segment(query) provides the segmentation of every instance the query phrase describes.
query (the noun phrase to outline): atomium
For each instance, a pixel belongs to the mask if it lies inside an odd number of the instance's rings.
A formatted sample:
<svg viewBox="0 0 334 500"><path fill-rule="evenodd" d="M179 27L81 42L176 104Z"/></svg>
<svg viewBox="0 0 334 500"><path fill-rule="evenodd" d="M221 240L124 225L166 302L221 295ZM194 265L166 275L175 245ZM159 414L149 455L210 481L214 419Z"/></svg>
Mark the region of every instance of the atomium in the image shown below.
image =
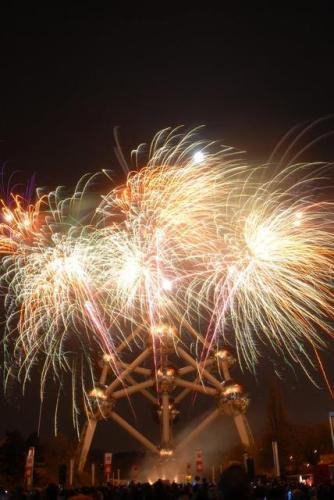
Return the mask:
<svg viewBox="0 0 334 500"><path fill-rule="evenodd" d="M176 333L176 328L162 323L154 332L141 332L141 341L145 342L143 350L129 361L127 355L127 362L123 361L124 343L122 343L112 360L109 355L104 355L99 363L102 370L99 382L95 384L89 394L92 404L88 419L83 429L77 455L77 469L79 473L83 471L96 426L101 419L111 419L138 441L150 452L157 454L160 460L168 460L181 454L190 444L194 444L201 433L216 420L225 416L233 419L242 444L246 450L253 444L253 438L245 414L249 403L249 399L242 386L230 378L230 370L236 363L235 357L229 347L216 351L213 347L202 361L198 361L192 354L185 349ZM160 427L160 440L155 443L135 428L121 415L117 412L117 400L131 396L137 393L152 406L152 418ZM182 417L178 406L186 397L191 398L196 394L211 398L213 402L212 409L191 432L182 438L178 436L175 425ZM128 338L128 345L131 351L131 345L136 342L137 332ZM196 331L196 340L201 339L202 345L206 345L205 339ZM118 367L118 375L114 374L115 362ZM195 331L191 327L190 331L195 335Z"/></svg>

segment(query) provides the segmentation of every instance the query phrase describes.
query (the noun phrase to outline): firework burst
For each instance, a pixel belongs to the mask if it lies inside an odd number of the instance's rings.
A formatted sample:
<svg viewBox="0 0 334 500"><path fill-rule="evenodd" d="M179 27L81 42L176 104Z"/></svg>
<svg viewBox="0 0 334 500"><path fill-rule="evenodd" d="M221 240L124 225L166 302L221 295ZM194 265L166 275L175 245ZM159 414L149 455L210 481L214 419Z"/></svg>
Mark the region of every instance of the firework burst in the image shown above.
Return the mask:
<svg viewBox="0 0 334 500"><path fill-rule="evenodd" d="M134 154L135 169L129 173L123 185L105 189L106 194L94 205L98 197L90 194L98 177L86 175L80 180L72 196L64 196L60 187L46 197L39 196L35 204L25 204L21 197L13 195L14 204L10 206L2 202L2 221L0 225L0 249L3 269L2 282L6 290L7 330L6 341L10 340L22 358L21 369L27 374L39 358L44 356L43 381L50 370L58 374L71 366L71 358L81 354L92 380L92 358L106 352L113 360L117 343L124 340L125 324L130 329L138 325L149 332L156 331L163 321L179 325L179 336L187 324L195 324L202 329L203 358L214 343L219 344L220 337L236 345L240 360L252 367L257 360L263 344L269 344L283 356L288 356L305 368L305 359L310 361L306 345L321 347L331 333L330 322L333 316L333 204L316 198L314 187L318 182L308 165L289 166L278 174L270 174L271 167L249 168L231 148L219 148L213 143L196 141L193 133L183 135L179 129L175 131L166 130L158 133L146 155L140 147ZM110 185L110 175L103 175L106 183ZM74 337L80 343L73 347Z"/></svg>
<svg viewBox="0 0 334 500"><path fill-rule="evenodd" d="M232 331L239 354L239 359L246 362L249 368L255 364L261 351L261 346L270 344L283 358L287 355L304 368L313 361L309 358L307 346L323 347L328 336L332 336L331 323L334 311L333 294L333 203L315 200L314 187L321 179L306 175L304 170L310 170L311 165L293 165L260 185L253 184L253 190L241 199L239 209L229 214L230 228L227 235L224 228L223 244L229 243L228 265L226 265L226 256L214 250L221 247L218 240L209 242L207 279L202 281L198 301L211 310L211 319L207 334L210 341L217 340L221 334L228 338ZM293 178L302 179L295 183L290 183Z"/></svg>

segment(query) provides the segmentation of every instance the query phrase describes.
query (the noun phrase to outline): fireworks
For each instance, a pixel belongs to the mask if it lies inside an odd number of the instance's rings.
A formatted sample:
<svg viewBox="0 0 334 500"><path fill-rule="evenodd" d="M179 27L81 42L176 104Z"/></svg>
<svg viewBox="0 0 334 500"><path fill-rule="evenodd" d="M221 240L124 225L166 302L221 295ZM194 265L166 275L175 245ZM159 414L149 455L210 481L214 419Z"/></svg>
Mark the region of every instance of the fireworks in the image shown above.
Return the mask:
<svg viewBox="0 0 334 500"><path fill-rule="evenodd" d="M318 182L314 175L308 175L306 165L290 166L270 178L270 167L252 168L244 164L232 149L194 140L193 133L183 135L180 130L157 133L145 161L139 150L134 155L136 166L122 186L110 186L110 175L105 176L106 192L91 211L92 199L89 192L97 177L84 176L71 197L63 196L60 188L27 207L20 197L13 195L14 205L11 209L3 203L0 228L0 250L2 256L2 278L7 316L6 342L14 345L14 353L21 356L20 368L26 375L39 358L44 358L43 381L50 369L57 374L72 367L78 355L91 374L92 354L107 353L117 373L115 345L124 339L124 331L140 326L152 335L153 343L160 342L158 332L162 325L179 325L178 337L182 338L182 329L194 323L202 329L204 348L199 356L204 357L213 343L219 345L221 336L236 345L239 359L252 367L261 351L261 344L270 344L277 351L304 366L309 357L307 346L318 347L324 345L333 315L333 203L315 199L314 185Z"/></svg>
<svg viewBox="0 0 334 500"><path fill-rule="evenodd" d="M326 339L323 334L331 335L330 321L333 317L333 203L313 201L310 196L302 198L300 192L294 193L282 187L281 180L287 175L286 171L263 185L239 207L236 214L230 214L233 221L233 233L229 235L229 243L234 256L227 270L212 266L208 270L208 279L205 285L205 294L212 292L212 314L209 332L212 339L225 332L227 337L230 326L232 327L240 357L245 360L249 367L255 363L262 344L270 344L283 356L288 355L305 369L305 361L312 361L308 358L307 345L324 346ZM310 192L314 179L310 178L304 186L304 195ZM296 166L293 172L295 176L302 167Z"/></svg>
<svg viewBox="0 0 334 500"><path fill-rule="evenodd" d="M43 197L39 199L35 204L25 204L25 200L21 196L12 194L12 198L13 206L7 204L1 199L1 207L0 240L0 254L14 254L23 250L24 246L29 246L38 233L41 222L41 209L45 201Z"/></svg>

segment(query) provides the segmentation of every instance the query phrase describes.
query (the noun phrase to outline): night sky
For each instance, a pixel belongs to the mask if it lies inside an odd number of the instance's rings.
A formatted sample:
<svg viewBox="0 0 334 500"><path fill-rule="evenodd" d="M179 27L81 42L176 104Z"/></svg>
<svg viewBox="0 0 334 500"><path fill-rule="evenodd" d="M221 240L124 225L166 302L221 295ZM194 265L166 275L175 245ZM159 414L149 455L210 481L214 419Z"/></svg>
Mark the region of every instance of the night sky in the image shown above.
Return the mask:
<svg viewBox="0 0 334 500"><path fill-rule="evenodd" d="M20 171L21 179L29 179L35 173L37 186L73 185L82 174L106 168L121 172L114 153L113 130L117 125L124 151L128 152L140 142L148 142L160 128L182 124L187 126L206 125L204 135L247 152L249 162L262 162L266 160L281 137L295 126L301 127L334 113L334 47L333 12L327 3L319 2L312 8L264 8L262 3L252 3L252 8L174 7L166 3L149 10L144 7L122 8L112 3L106 8L88 2L61 8L57 5L39 10L30 3L28 8L1 9L0 150L0 162L9 171ZM269 354L257 369L257 376L247 373L235 377L243 380L253 400L248 416L256 432L264 426L267 382L275 364L281 376L287 405L291 418L312 421L324 420L334 407L324 386L316 390L298 369L295 377L282 360L271 361ZM25 398L13 391L1 411L0 435L7 429L18 428L26 434L36 429L39 409L37 384L33 380ZM327 135L303 155L303 160L334 161L334 136ZM114 450L138 447L121 431L114 434L116 425L108 423L97 434L96 445L105 446L107 429L112 437ZM45 438L53 433L54 399L51 389L50 402L43 414L41 433ZM301 146L322 135L334 131L334 118L329 117L310 131ZM71 416L65 395L60 430L70 432ZM138 408L138 423L149 435L151 423L143 408ZM334 371L331 360L333 349L324 354L329 377L334 381ZM222 446L232 442L235 436L230 429L222 439ZM208 407L199 403L195 414Z"/></svg>

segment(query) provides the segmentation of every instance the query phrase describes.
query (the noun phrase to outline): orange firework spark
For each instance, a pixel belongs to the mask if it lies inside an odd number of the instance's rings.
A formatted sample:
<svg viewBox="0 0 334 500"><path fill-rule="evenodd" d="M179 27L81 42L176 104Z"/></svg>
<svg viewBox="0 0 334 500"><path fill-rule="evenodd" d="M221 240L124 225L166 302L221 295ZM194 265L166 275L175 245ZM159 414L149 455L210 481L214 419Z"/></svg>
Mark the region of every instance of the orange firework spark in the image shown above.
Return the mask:
<svg viewBox="0 0 334 500"><path fill-rule="evenodd" d="M14 204L13 208L0 199L1 207L0 240L0 253L5 254L11 254L15 253L25 245L31 245L33 240L38 233L42 223L41 209L45 202L45 197L39 198L35 204L26 204L24 199L20 195L10 194Z"/></svg>

